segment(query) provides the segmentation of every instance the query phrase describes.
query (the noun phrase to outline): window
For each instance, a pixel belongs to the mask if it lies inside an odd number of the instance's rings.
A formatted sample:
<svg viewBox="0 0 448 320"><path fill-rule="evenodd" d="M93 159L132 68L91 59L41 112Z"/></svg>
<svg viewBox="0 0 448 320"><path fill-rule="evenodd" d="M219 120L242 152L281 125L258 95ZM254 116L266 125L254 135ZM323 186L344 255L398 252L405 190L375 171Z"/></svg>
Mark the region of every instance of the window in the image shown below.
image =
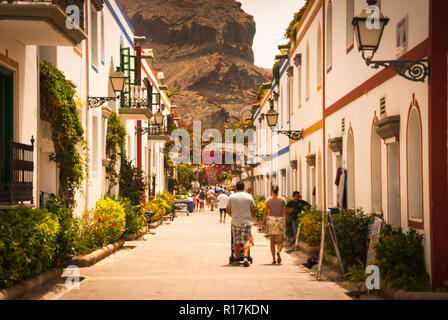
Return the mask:
<svg viewBox="0 0 448 320"><path fill-rule="evenodd" d="M327 185L326 183L327 189L327 207L333 206L333 186L334 182L333 177L333 153L328 144L327 151Z"/></svg>
<svg viewBox="0 0 448 320"><path fill-rule="evenodd" d="M95 115L92 118L92 171L97 172L98 170L98 164L99 160L98 153L98 129L99 131L98 124L98 119Z"/></svg>
<svg viewBox="0 0 448 320"><path fill-rule="evenodd" d="M318 154L317 167L317 176L316 195L318 207L321 211L323 209L323 205L322 180L323 175L322 170L323 169L322 164L322 157L320 153Z"/></svg>
<svg viewBox="0 0 448 320"><path fill-rule="evenodd" d="M300 107L302 103L302 68L300 65L298 68L298 77L297 75L298 81L298 101Z"/></svg>
<svg viewBox="0 0 448 320"><path fill-rule="evenodd" d="M409 116L407 132L407 166L408 188L408 205L409 219L412 220L422 221L423 204L422 195L422 151L421 138L422 136L420 124L420 118L418 110L414 107L411 111Z"/></svg>
<svg viewBox="0 0 448 320"><path fill-rule="evenodd" d="M354 138L352 130L349 130L347 141L347 198L347 208L355 210L355 181L354 177L355 173L354 154Z"/></svg>
<svg viewBox="0 0 448 320"><path fill-rule="evenodd" d="M105 12L101 11L101 60L103 64L105 60L105 28L104 17L104 13Z"/></svg>
<svg viewBox="0 0 448 320"><path fill-rule="evenodd" d="M347 0L346 3L347 3L346 12L346 43L347 53L352 50L352 49L354 45L354 29L352 23L354 16L354 0Z"/></svg>
<svg viewBox="0 0 448 320"><path fill-rule="evenodd" d="M94 66L98 66L98 13L94 8L92 5L91 10L91 47L92 59L91 61Z"/></svg>
<svg viewBox="0 0 448 320"><path fill-rule="evenodd" d="M299 180L298 185L299 191L303 197L303 192L302 175L302 162L300 157L299 156L298 167L298 172L299 176L298 178Z"/></svg>
<svg viewBox="0 0 448 320"><path fill-rule="evenodd" d="M288 107L288 112L290 116L293 110L293 106L294 102L293 97L293 77L291 77L289 78L288 87L289 96ZM290 117L289 120L291 120Z"/></svg>
<svg viewBox="0 0 448 320"><path fill-rule="evenodd" d="M371 170L372 204L372 211L376 213L382 213L382 202L381 179L381 139L376 131L374 126L372 126L371 139Z"/></svg>
<svg viewBox="0 0 448 320"><path fill-rule="evenodd" d="M307 44L306 57L306 99L309 100L310 94L310 60L309 47L309 43Z"/></svg>
<svg viewBox="0 0 448 320"><path fill-rule="evenodd" d="M333 32L332 17L332 5L331 1L328 2L327 19L327 60L327 70L329 71L332 66L332 59L333 47L332 45L333 41L332 36Z"/></svg>
<svg viewBox="0 0 448 320"><path fill-rule="evenodd" d="M321 27L320 24L318 28L317 43L317 61L316 59L317 67L317 90L320 90L322 83L322 42Z"/></svg>

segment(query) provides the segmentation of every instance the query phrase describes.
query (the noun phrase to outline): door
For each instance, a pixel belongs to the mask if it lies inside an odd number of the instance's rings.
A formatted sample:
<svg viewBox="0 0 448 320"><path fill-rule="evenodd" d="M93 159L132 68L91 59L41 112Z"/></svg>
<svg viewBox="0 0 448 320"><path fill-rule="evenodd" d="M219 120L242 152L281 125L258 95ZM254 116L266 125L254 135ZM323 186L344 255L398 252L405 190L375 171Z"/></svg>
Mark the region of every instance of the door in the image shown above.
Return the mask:
<svg viewBox="0 0 448 320"><path fill-rule="evenodd" d="M10 151L7 142L13 140L13 73L5 68L0 67L0 181L3 187L4 184L8 183L10 178L9 175L10 170L9 165ZM2 191L4 191L2 187Z"/></svg>
<svg viewBox="0 0 448 320"><path fill-rule="evenodd" d="M398 227L401 225L400 216L400 195L399 172L399 143L394 143L388 144L388 191L389 223L394 227Z"/></svg>

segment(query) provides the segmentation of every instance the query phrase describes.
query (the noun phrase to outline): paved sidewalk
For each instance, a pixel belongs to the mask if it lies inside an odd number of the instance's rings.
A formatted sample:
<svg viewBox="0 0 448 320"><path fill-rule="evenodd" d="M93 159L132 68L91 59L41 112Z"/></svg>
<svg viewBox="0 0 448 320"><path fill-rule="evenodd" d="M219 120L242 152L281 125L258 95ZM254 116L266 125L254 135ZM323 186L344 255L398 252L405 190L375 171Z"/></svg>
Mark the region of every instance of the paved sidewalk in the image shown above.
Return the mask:
<svg viewBox="0 0 448 320"><path fill-rule="evenodd" d="M227 264L230 253L230 218L223 224L219 224L219 214L215 212L195 213L189 216L182 215L169 224L165 224L155 229L156 235L146 235L147 241L127 242L125 246L136 246L132 250L128 248L119 252L91 267L80 269L81 277L85 277L78 290L73 290L62 293L56 298L63 299L202 299L268 299L350 299L344 294L346 290L332 282L317 281L304 267L298 265L296 259L282 252L282 265L272 265L268 239L256 231L256 227L252 229L255 245L250 249L254 262L250 267L234 266Z"/></svg>

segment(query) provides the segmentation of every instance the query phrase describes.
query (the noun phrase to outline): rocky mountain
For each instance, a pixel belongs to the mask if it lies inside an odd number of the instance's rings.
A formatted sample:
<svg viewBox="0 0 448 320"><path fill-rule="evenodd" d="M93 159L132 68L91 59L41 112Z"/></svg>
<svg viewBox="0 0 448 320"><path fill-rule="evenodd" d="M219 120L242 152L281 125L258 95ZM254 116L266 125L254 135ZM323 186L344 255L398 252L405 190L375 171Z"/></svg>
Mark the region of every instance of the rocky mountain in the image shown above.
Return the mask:
<svg viewBox="0 0 448 320"><path fill-rule="evenodd" d="M178 107L178 111L187 121L202 120L204 127L221 128L226 120L239 121L239 113L244 107L251 106L255 99L257 87L264 81L263 69L255 66L252 48L252 44L256 29L253 17L242 10L240 3L234 0L120 0L138 36L146 36L146 41L141 43L144 48L153 48L155 56L152 63L155 70L162 70L169 89L178 93L170 100Z"/></svg>

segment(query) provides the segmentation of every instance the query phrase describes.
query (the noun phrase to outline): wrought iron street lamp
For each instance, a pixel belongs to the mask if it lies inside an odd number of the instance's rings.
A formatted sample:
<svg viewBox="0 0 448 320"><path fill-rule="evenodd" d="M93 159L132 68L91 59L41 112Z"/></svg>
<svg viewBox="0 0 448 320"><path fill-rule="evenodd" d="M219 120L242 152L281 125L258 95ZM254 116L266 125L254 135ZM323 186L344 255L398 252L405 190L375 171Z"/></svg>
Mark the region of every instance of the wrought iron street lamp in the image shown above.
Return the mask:
<svg viewBox="0 0 448 320"><path fill-rule="evenodd" d="M409 60L391 60L373 61L373 58L379 47L384 31L385 27L388 23L391 20L383 15L377 5L377 0L366 0L369 7L362 11L359 17L354 17L352 22L358 44L358 49L362 52L362 56L368 65L375 69L379 68L381 66L391 69L398 73L401 76L409 80L424 82L430 71L429 65L430 63L430 59Z"/></svg>
<svg viewBox="0 0 448 320"><path fill-rule="evenodd" d="M127 79L127 76L122 72L120 67L117 67L116 71L111 73L110 77L110 83L111 81L112 88L115 93L119 93L119 95L114 97L88 97L88 103L90 108L95 108L100 107L105 103L109 101L115 101L120 98L120 94L124 89L125 83Z"/></svg>
<svg viewBox="0 0 448 320"><path fill-rule="evenodd" d="M271 104L270 109L265 115L268 125L272 129L276 127L277 125L279 113L274 110L274 105L273 100L270 100ZM303 139L303 130L273 130L273 132L283 134L289 137L290 139L298 141Z"/></svg>

